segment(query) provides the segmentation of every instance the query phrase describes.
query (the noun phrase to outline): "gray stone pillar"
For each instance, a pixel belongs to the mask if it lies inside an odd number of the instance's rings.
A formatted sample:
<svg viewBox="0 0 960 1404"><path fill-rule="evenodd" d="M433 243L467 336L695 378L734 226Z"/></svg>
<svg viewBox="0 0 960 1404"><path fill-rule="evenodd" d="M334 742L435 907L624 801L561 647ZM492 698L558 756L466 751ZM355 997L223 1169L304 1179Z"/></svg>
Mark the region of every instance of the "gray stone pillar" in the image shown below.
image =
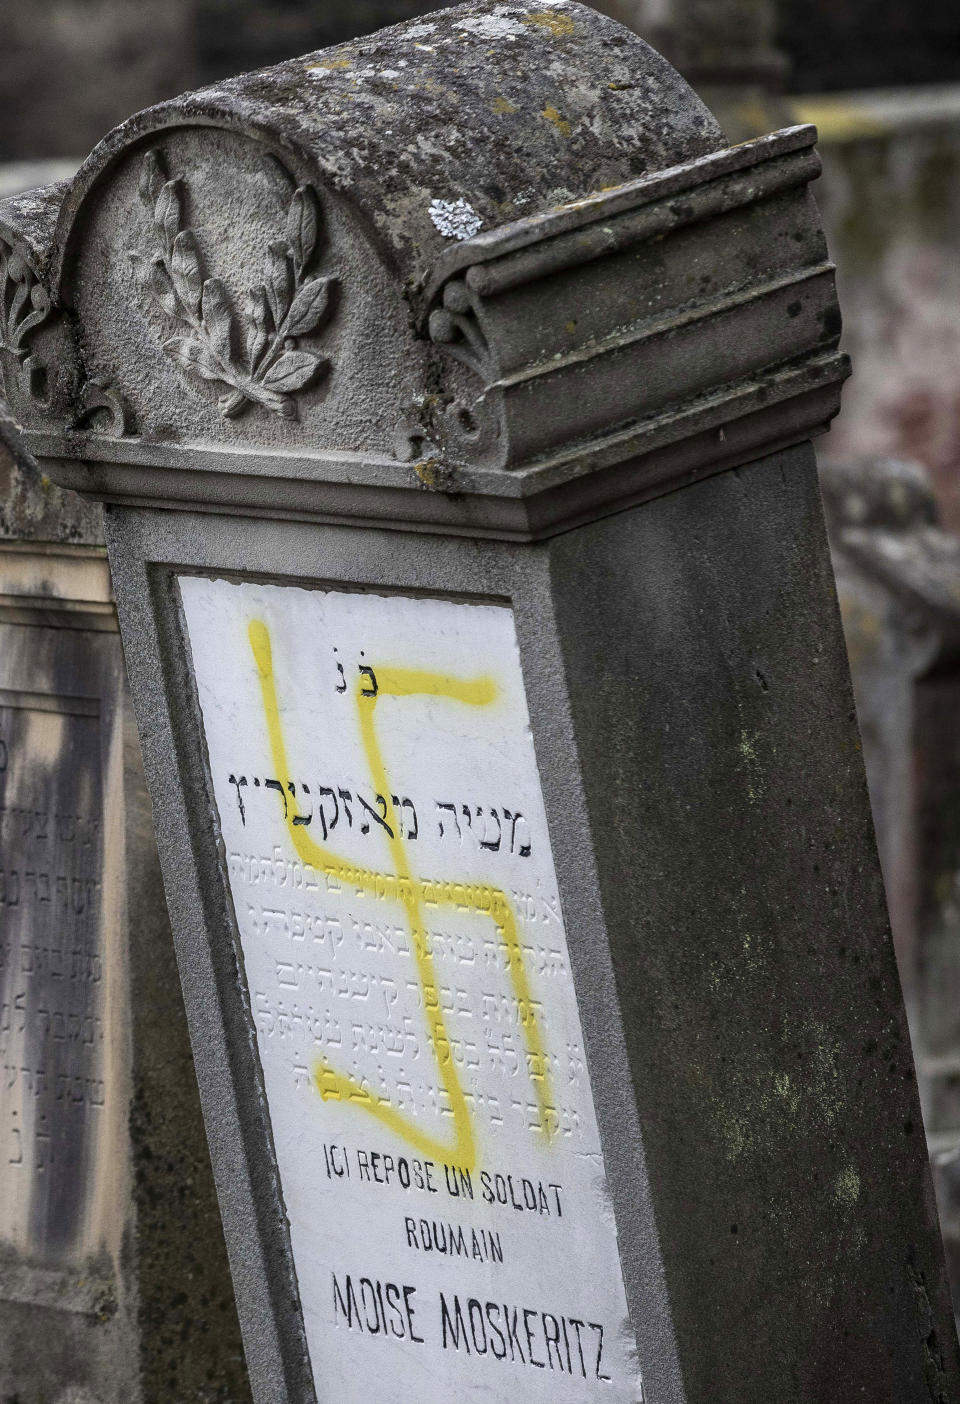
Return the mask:
<svg viewBox="0 0 960 1404"><path fill-rule="evenodd" d="M26 364L46 405L23 405L28 443L57 481L104 501L108 548L254 1397L342 1404L374 1398L824 1404L850 1389L890 1403L950 1397L960 1374L909 1044L879 876L810 438L829 423L845 372L832 272L808 184L819 168L808 127L731 148L688 85L642 41L583 6L468 5L199 93L138 115L98 147L70 187L12 213L56 313Z"/></svg>

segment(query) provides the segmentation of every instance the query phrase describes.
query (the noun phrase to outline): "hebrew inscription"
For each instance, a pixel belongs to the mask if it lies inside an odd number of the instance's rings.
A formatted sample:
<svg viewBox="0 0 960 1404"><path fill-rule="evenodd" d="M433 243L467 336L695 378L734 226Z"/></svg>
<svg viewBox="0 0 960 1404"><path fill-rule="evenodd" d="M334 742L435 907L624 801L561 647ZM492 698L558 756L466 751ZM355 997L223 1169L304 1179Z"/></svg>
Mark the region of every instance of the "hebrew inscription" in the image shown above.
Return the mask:
<svg viewBox="0 0 960 1404"><path fill-rule="evenodd" d="M27 694L5 693L0 700L0 1189L7 1246L42 1262L67 1261L82 1232L90 1198L108 1090L105 1051L104 973L101 944L103 838L98 714L95 703Z"/></svg>
<svg viewBox="0 0 960 1404"><path fill-rule="evenodd" d="M180 588L264 1078L318 1396L338 1404L471 1398L637 1404L642 1396L511 612L504 607L182 577Z"/></svg>

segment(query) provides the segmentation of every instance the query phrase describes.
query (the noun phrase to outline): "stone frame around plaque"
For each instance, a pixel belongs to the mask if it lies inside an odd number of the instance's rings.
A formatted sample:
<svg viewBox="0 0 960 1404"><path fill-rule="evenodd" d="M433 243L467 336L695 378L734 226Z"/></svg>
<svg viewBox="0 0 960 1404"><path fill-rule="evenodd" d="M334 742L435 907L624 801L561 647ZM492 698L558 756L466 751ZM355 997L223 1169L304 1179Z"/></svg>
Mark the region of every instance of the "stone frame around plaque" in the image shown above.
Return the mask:
<svg viewBox="0 0 960 1404"><path fill-rule="evenodd" d="M270 1125L221 842L177 584L181 573L236 580L265 578L280 542L276 523L225 522L203 548L166 513L138 521L135 546L120 513L109 513L107 538L125 542L112 568L137 588L136 617L123 620L134 652L163 658L163 674L151 667L149 685L133 685L136 705L156 743L144 745L144 765L152 775L160 753L177 755L176 774L164 765L163 786L170 799L156 830L165 870L179 874L168 899L179 948L192 1038L202 1040L207 1054L198 1070L211 1146L243 1145L243 1157L213 1153L221 1199L232 1207L224 1225L234 1263L242 1246L245 1264L255 1243L260 1270L234 1277L239 1310L256 1341L250 1358L267 1363L254 1377L270 1398L314 1398ZM631 1316L641 1353L666 1399L683 1399L663 1303L663 1271L646 1182L640 1127L618 1092L628 1066L623 1032L611 1015L616 999L602 920L590 882L590 859L573 833L564 836L555 816L578 804L572 764L575 748L562 692L563 665L549 631L549 550L531 553L505 543L487 542L466 579L459 545L432 539L426 554L413 536L390 537L390 565L375 534L297 525L283 537L284 570L269 569L271 582L498 603L513 610L563 908L581 913L568 941L610 1190L616 1215ZM216 983L220 1019L213 1025L200 969ZM264 1311L263 1283L269 1283L270 1314ZM190 701L170 713L169 697Z"/></svg>

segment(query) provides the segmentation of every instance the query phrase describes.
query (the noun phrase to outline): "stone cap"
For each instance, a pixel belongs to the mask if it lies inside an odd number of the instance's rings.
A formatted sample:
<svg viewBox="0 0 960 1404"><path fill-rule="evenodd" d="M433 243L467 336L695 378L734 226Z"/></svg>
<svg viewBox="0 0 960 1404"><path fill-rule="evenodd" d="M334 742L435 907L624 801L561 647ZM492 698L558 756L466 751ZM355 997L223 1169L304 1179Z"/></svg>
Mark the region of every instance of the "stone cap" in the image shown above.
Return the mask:
<svg viewBox="0 0 960 1404"><path fill-rule="evenodd" d="M378 33L211 86L144 110L106 136L81 168L65 203L57 254L75 214L115 156L146 135L177 126L207 124L265 137L292 156L307 154L330 189L342 193L364 216L409 289L420 290L444 248L477 233L712 151L725 144L716 120L674 69L640 37L574 0L491 3L481 0L384 29Z"/></svg>
<svg viewBox="0 0 960 1404"><path fill-rule="evenodd" d="M48 185L13 194L0 201L0 236L12 243L18 243L22 252L35 272L44 274L52 252L57 223L64 200L71 187L71 180L61 180Z"/></svg>
<svg viewBox="0 0 960 1404"><path fill-rule="evenodd" d="M136 115L99 144L71 183L0 204L0 269L11 327L4 363L7 394L26 427L25 443L55 481L105 501L258 513L532 539L631 504L817 433L835 413L844 374L833 274L808 184L820 172L812 128L795 128L729 149L699 98L640 38L578 3L493 3L483 0L176 99Z"/></svg>

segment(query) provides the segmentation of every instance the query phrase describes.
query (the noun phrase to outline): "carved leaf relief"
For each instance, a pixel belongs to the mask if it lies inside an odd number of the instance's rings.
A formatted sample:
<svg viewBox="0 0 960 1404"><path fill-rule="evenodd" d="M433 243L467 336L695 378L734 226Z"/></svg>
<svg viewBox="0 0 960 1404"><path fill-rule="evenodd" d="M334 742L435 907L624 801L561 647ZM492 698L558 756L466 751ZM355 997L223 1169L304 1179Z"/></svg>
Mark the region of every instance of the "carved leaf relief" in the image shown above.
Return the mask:
<svg viewBox="0 0 960 1404"><path fill-rule="evenodd" d="M30 351L29 341L33 334L53 313L53 304L47 289L36 277L21 254L0 240L0 350L13 357L18 368L21 385L25 392L39 402L43 401L46 388L46 368Z"/></svg>
<svg viewBox="0 0 960 1404"><path fill-rule="evenodd" d="M285 418L297 417L296 394L329 371L329 359L298 345L300 338L319 335L330 317L336 278L310 273L321 233L321 208L316 189L307 184L294 188L287 211L284 237L271 241L266 252L262 284L249 288L241 309L235 308L222 278L206 276L196 233L186 225L184 183L180 178L169 179L160 150L150 150L143 159L139 183L140 196L151 212L157 247L151 256L130 253L142 288L167 317L179 324L178 332L163 343L164 352L185 374L228 387L217 403L224 418L236 416L255 403Z"/></svg>

